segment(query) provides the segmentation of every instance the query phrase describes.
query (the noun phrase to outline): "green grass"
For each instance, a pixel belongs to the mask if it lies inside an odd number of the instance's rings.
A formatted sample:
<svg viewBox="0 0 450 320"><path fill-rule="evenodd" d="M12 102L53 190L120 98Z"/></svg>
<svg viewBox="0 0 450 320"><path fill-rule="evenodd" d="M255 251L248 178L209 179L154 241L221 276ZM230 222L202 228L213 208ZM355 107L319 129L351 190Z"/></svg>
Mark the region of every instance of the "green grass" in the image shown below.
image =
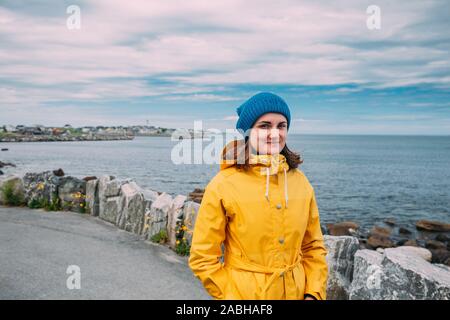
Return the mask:
<svg viewBox="0 0 450 320"><path fill-rule="evenodd" d="M49 204L48 201L44 207L45 210L50 211L59 211L61 210L60 199L55 195L52 196L52 200Z"/></svg>
<svg viewBox="0 0 450 320"><path fill-rule="evenodd" d="M24 199L23 195L14 193L14 185L12 181L9 181L5 183L1 189L5 205L14 206L20 206L24 204Z"/></svg>
<svg viewBox="0 0 450 320"><path fill-rule="evenodd" d="M180 240L178 244L176 244L175 251L177 254L184 256L186 256L190 254L190 246L187 242L187 241L183 239L184 240Z"/></svg>
<svg viewBox="0 0 450 320"><path fill-rule="evenodd" d="M62 209L61 207L59 198L55 195L53 195L52 200L53 201L48 201L47 199L41 198L37 199L33 199L28 203L28 207L32 209L42 208L47 211L59 211Z"/></svg>
<svg viewBox="0 0 450 320"><path fill-rule="evenodd" d="M168 238L167 231L163 229L159 232L151 237L151 241L153 242L162 244L167 242L168 240Z"/></svg>
<svg viewBox="0 0 450 320"><path fill-rule="evenodd" d="M0 131L0 139L5 138L13 138L17 136L17 134L9 132Z"/></svg>
<svg viewBox="0 0 450 320"><path fill-rule="evenodd" d="M68 128L67 131L69 133L73 136L81 136L82 134L82 133L81 129L75 128Z"/></svg>

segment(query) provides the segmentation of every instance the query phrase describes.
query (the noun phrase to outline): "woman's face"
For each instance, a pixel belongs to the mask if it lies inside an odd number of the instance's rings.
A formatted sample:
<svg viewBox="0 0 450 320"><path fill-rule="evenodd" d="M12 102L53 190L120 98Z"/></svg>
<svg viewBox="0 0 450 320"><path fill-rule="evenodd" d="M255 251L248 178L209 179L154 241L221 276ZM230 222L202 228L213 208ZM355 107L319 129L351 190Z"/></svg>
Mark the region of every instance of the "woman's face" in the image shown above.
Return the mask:
<svg viewBox="0 0 450 320"><path fill-rule="evenodd" d="M284 115L277 113L266 113L259 118L254 124L250 133L250 144L252 148L258 152L258 154L279 154L286 144L287 132L287 120Z"/></svg>

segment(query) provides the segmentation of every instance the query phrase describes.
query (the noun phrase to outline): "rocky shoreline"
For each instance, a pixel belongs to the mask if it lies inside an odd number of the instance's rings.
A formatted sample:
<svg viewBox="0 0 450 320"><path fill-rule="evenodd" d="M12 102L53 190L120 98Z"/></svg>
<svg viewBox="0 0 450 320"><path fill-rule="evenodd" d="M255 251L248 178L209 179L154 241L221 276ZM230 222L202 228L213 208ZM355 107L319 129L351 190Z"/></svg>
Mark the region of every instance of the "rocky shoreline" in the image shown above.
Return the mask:
<svg viewBox="0 0 450 320"><path fill-rule="evenodd" d="M2 170L1 169L7 166L14 167L16 167L16 165L12 163L4 162L0 161L0 175L3 175L4 174Z"/></svg>
<svg viewBox="0 0 450 320"><path fill-rule="evenodd" d="M329 270L327 299L450 299L449 234L449 224L441 222L421 220L415 226L420 237L416 239L412 238L413 232L395 224L395 220L389 219L383 222L388 226L375 226L368 232L364 231L354 222L341 222L327 225L323 227ZM23 176L13 175L0 176L0 205L27 206L31 208L43 208L47 210L66 210L91 215L115 225L119 228L140 235L142 239L166 245L181 255L188 255L196 218L203 193L203 189L197 189L189 195L179 195L173 196L167 193L142 188L130 179L117 179L113 176L87 177L80 179L65 175L62 169L37 173L27 173Z"/></svg>

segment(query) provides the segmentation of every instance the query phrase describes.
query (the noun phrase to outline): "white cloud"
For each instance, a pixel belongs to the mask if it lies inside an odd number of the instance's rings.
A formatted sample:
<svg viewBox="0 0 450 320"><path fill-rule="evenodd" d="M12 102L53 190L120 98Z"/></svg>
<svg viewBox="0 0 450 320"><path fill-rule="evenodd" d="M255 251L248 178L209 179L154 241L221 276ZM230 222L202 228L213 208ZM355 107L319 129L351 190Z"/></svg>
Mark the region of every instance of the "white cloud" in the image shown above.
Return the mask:
<svg viewBox="0 0 450 320"><path fill-rule="evenodd" d="M440 19L443 2L417 0L408 2L380 0L377 4L382 8L382 30L371 31L366 28L366 7L372 3L354 0L337 2L331 1L312 2L292 0L274 2L265 0L249 1L144 1L97 0L81 6L82 22L80 31L71 31L66 28L66 12L52 16L32 15L20 9L11 10L0 6L0 107L27 105L32 108L51 102L75 102L120 100L159 96L172 101L231 101L244 99L229 92L218 92L219 88L240 84L258 84L331 85L352 83L358 87L337 89L337 94L349 94L365 88L386 88L422 84L428 84L448 90L450 86L449 46L445 44L449 27L449 19ZM146 81L142 79L170 80L173 84Z"/></svg>

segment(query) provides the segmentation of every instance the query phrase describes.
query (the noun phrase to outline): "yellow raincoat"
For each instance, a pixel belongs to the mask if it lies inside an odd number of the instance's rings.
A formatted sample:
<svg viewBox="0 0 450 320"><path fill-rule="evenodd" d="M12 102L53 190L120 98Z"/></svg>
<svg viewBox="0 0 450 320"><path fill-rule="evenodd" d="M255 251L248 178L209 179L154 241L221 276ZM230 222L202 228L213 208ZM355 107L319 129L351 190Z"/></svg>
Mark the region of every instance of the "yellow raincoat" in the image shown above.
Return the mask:
<svg viewBox="0 0 450 320"><path fill-rule="evenodd" d="M318 209L313 188L304 174L298 169L290 169L284 156L278 155L250 155L251 170L245 171L239 170L232 164L221 163L221 170L207 185L195 223L189 260L189 266L211 296L216 299L304 299L304 294L310 294L319 299L326 299L326 286L328 270L325 258L327 252L323 242ZM222 242L224 251L222 260Z"/></svg>

